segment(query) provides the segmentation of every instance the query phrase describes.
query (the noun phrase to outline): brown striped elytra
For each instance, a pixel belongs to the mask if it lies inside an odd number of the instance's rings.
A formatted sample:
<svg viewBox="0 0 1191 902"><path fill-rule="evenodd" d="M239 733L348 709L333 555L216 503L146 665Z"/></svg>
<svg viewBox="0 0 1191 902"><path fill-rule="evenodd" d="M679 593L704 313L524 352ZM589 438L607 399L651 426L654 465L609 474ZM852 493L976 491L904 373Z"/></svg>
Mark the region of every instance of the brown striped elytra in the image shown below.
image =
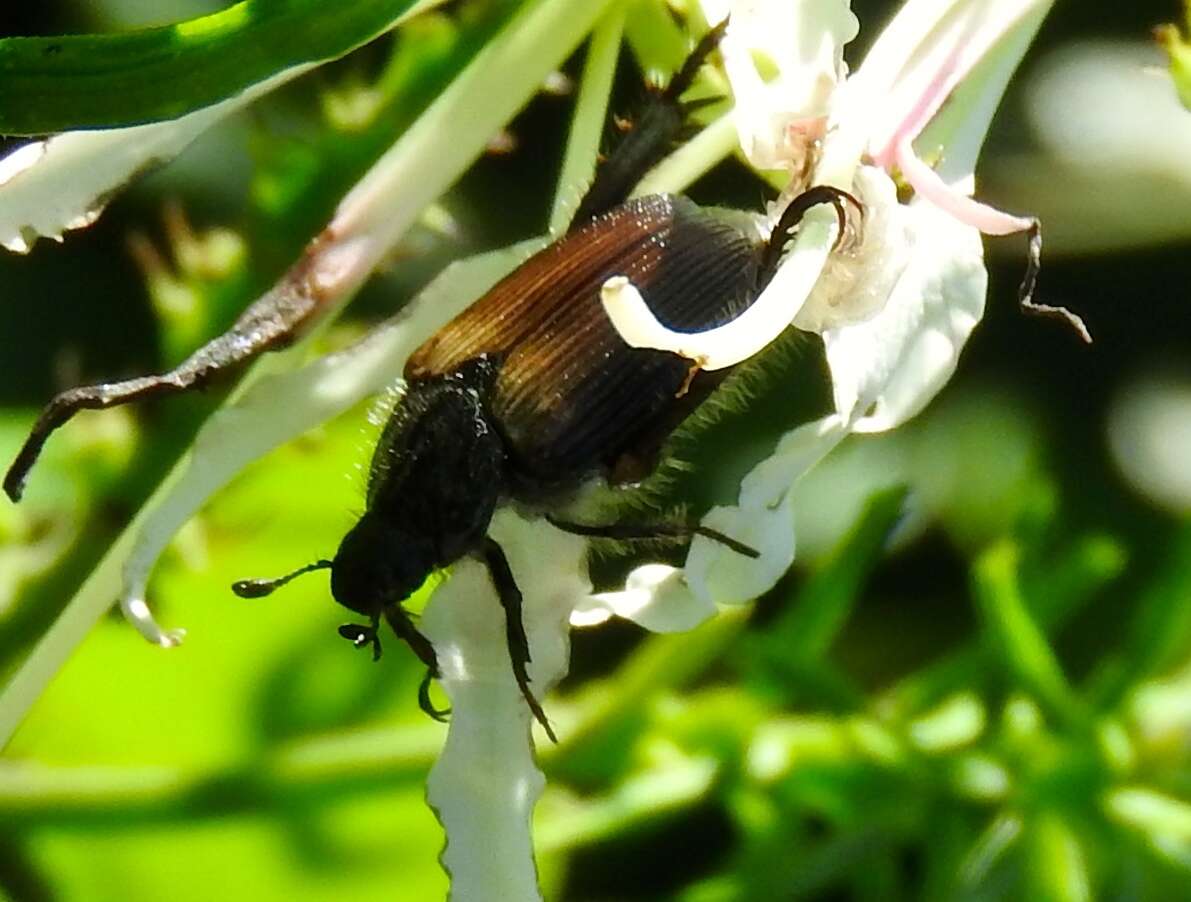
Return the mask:
<svg viewBox="0 0 1191 902"><path fill-rule="evenodd" d="M611 324L600 305L600 286L612 276L625 275L639 287L660 319L676 330L699 331L728 321L752 300L759 259L757 242L732 223L680 197L657 195L635 199L598 216L532 257L411 355L405 373L412 391L423 380L450 372L483 353L498 362L486 406L504 438L511 481L530 496L543 494L555 484L564 489L595 471L630 472L617 466L624 455L640 456L672 430L724 375L692 372L692 363L669 353L627 347Z"/></svg>

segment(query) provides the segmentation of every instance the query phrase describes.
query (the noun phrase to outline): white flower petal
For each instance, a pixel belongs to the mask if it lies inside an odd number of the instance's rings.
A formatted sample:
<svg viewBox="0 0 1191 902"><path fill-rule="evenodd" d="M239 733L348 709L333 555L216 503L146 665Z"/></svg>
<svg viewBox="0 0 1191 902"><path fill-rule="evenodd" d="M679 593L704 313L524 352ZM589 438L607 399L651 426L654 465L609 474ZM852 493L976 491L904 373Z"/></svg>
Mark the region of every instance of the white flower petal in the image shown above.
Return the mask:
<svg viewBox="0 0 1191 902"><path fill-rule="evenodd" d="M772 587L790 567L795 555L794 516L790 490L802 476L847 435L846 423L836 415L791 430L779 443L773 455L760 463L742 482L739 505L713 508L701 523L753 548L761 555L754 560L712 540L698 535L692 542L685 566L686 582L697 597L719 604L740 604L757 597Z"/></svg>
<svg viewBox="0 0 1191 902"><path fill-rule="evenodd" d="M531 714L513 678L505 636L505 616L484 565L467 559L456 564L449 579L436 591L421 619L420 627L434 645L442 673L441 683L451 700L452 713L446 744L428 779L427 796L449 837L441 861L452 877L452 897L463 899L539 899L530 828L531 811L545 784L528 740ZM586 547L583 539L546 526L543 521L529 522L504 509L494 519L489 533L502 545L523 594L523 617L532 656L529 672L538 700L566 672L569 648L567 619L576 601L591 591L585 573Z"/></svg>
<svg viewBox="0 0 1191 902"><path fill-rule="evenodd" d="M692 629L715 614L715 608L705 596L697 596L687 586L682 570L664 564L646 564L635 569L627 577L624 590L594 594L580 601L570 618L571 625L579 627L603 623L613 615L632 621L648 630L659 633L683 632Z"/></svg>
<svg viewBox="0 0 1191 902"><path fill-rule="evenodd" d="M846 0L734 0L703 0L704 13L709 22L718 22L730 16L730 26L720 46L735 102L734 116L742 151L754 166L765 169L798 167L809 143L820 137L834 89L843 72L842 47L856 36L860 27ZM778 71L768 83L758 68L758 56Z"/></svg>
<svg viewBox="0 0 1191 902"><path fill-rule="evenodd" d="M960 351L983 312L987 282L979 232L958 222L930 204L917 203L904 208L914 241L909 264L902 273L883 311L865 321L825 331L824 338L838 412L854 420L854 431L873 432L894 428L916 414L941 389L955 369Z"/></svg>
<svg viewBox="0 0 1191 902"><path fill-rule="evenodd" d="M859 228L859 238L856 244L831 255L811 294L792 322L800 329L820 333L827 329L866 319L883 308L896 281L907 264L911 239L903 206L899 204L895 184L884 171L876 167L862 166L856 172L851 189L864 207L863 220L853 220L853 225Z"/></svg>
<svg viewBox="0 0 1191 902"><path fill-rule="evenodd" d="M744 508L732 506L713 508L704 518L702 523L752 547L760 553L760 558L751 558L703 536L696 536L692 542L686 563L686 579L696 596L717 604L742 604L754 599L772 587L791 566L795 549L794 516L788 493L775 507Z"/></svg>
<svg viewBox="0 0 1191 902"><path fill-rule="evenodd" d="M125 184L148 169L172 159L206 129L249 102L313 67L309 64L293 67L253 86L237 96L169 121L113 129L67 132L22 147L0 161L0 245L16 253L27 253L39 236L61 241L65 232L91 225L99 216L109 199Z"/></svg>
<svg viewBox="0 0 1191 902"><path fill-rule="evenodd" d="M797 479L811 469L847 435L847 421L836 414L801 426L783 435L771 456L761 462L741 481L740 507L758 509L776 506Z"/></svg>
<svg viewBox="0 0 1191 902"><path fill-rule="evenodd" d="M914 139L938 112L946 100L974 67L988 56L991 49L1024 20L1041 19L1052 0L965 0L941 3L936 0L911 0L901 9L892 26L882 33L857 75L874 87L883 83L886 87L879 103L871 104L870 152L881 165L891 164L893 150L904 141Z"/></svg>

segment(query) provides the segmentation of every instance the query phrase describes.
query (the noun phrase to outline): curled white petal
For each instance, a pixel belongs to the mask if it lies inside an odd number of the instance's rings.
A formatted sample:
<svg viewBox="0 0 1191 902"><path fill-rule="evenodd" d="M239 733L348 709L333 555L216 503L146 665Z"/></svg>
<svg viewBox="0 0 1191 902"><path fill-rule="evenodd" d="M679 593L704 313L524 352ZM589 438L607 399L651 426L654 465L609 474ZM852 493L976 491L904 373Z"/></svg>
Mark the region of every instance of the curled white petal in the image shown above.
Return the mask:
<svg viewBox="0 0 1191 902"><path fill-rule="evenodd" d="M143 597L143 593L127 594L121 598L121 609L127 621L133 625L144 638L153 644L166 648L175 647L181 643L186 634L184 629L163 630L155 621L149 608Z"/></svg>
<svg viewBox="0 0 1191 902"><path fill-rule="evenodd" d="M666 633L688 631L714 615L716 609L705 596L696 596L688 587L682 570L664 564L647 564L634 569L626 579L625 587L622 591L598 593L581 600L570 616L572 626L583 627L605 622L613 615L629 620L653 632Z"/></svg>
<svg viewBox="0 0 1191 902"><path fill-rule="evenodd" d="M795 549L794 516L790 500L787 494L775 507L746 508L731 506L713 508L703 519L702 523L754 548L761 555L757 558L749 557L702 536L696 536L691 545L685 568L687 581L696 596L717 604L741 604L753 600L773 586L789 568L793 561Z"/></svg>
<svg viewBox="0 0 1191 902"><path fill-rule="evenodd" d="M848 434L848 421L839 415L830 415L819 420L804 424L782 436L772 455L756 465L742 481L739 502L741 507L749 509L771 508L778 504L796 481L813 467Z"/></svg>

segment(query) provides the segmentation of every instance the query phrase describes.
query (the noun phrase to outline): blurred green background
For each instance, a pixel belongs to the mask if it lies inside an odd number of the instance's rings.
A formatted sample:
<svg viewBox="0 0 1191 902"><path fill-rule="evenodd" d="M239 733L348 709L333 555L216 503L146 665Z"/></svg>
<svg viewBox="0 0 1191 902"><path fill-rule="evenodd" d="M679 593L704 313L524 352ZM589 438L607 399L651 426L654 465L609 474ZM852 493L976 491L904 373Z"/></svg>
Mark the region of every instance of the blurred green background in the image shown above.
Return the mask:
<svg viewBox="0 0 1191 902"><path fill-rule="evenodd" d="M1009 91L983 157L981 195L1001 207L1041 214L1047 239L1039 298L1082 314L1097 341L1090 349L1053 322L1022 318L1014 303L1024 257L1019 239L990 240L989 313L970 341L957 376L926 414L893 435L851 440L799 489L799 565L753 608L722 616L691 634L659 638L622 623L575 634L571 676L546 704L571 726L558 747L541 750L550 785L538 809L539 867L547 897L559 899L1176 899L1191 896L1191 324L1187 314L1191 202L1191 126L1162 77L1149 29L1180 14L1175 4L1094 2L1059 4ZM441 831L423 801L423 779L445 732L416 709L413 656L390 652L375 666L333 635L341 616L317 578L252 603L227 591L233 579L278 573L331 552L359 509L371 430L365 405L256 463L187 527L155 573L151 597L163 622L187 626L188 642L168 653L150 646L114 615L98 626L38 703L0 762L0 894L14 900L442 898ZM62 387L163 369L220 330L293 260L353 182L518 6L508 0L453 3L284 88L201 138L184 156L120 196L93 228L0 260L0 458L11 459L40 405ZM0 674L10 674L222 397L209 395L80 416L52 440L21 507L0 503ZM541 233L547 220L572 100L544 92L510 126L514 146L482 159L441 202L452 228L423 223L323 341L339 347L407 300L449 260ZM696 511L732 498L736 479L782 432L821 407L828 392L818 352L809 340L771 369L768 387L751 407L675 444L698 477L677 480L672 500ZM0 35L110 31L186 18L225 5L197 0L90 0L14 5L0 12ZM721 164L690 192L697 200L758 209L768 190L739 164ZM614 96L618 110L640 97L641 74L625 50ZM858 1L863 46L895 6ZM594 572L610 582L632 562L602 554ZM375 86L370 115L353 115L353 100Z"/></svg>

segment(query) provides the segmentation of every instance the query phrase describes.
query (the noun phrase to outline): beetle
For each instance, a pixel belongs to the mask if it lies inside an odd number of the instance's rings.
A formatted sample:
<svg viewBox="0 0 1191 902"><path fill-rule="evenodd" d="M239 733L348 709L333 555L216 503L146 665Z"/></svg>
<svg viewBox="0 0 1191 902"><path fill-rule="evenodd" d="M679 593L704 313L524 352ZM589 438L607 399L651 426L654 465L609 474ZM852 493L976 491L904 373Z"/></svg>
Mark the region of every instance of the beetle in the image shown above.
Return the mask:
<svg viewBox="0 0 1191 902"><path fill-rule="evenodd" d="M600 289L610 278L627 278L643 294L654 314L673 330L697 332L727 323L753 302L771 279L794 229L811 205L832 203L844 234L846 201L860 206L846 191L813 186L788 204L767 238L724 212L701 207L682 197L663 194L629 199L634 186L686 131L690 114L708 101L680 99L724 33L726 21L710 30L598 171L564 235L514 270L414 352L404 368L405 391L384 427L369 468L365 512L343 538L333 558L316 561L280 578L243 580L232 587L242 597L262 597L304 573L329 568L333 599L368 622L341 626L340 635L380 656L379 622L383 619L428 668L418 695L423 710L441 717L429 701L428 682L439 674L435 651L401 604L435 571L470 555L485 563L506 616L506 637L513 673L525 702L553 740L554 734L529 684L529 645L521 618L521 595L504 551L486 532L499 503L512 502L543 513L555 527L583 535L626 539L703 534L749 557L756 551L703 526L576 523L558 515L584 484L601 476L613 485L639 481L654 468L662 443L723 379L727 370L703 373L693 361L665 351L628 347L600 306ZM47 435L77 411L192 388L244 361L247 348L255 354L291 340L299 321L293 298L276 292L251 306L229 330L168 374L70 390L48 404L6 476L4 488L15 501Z"/></svg>

